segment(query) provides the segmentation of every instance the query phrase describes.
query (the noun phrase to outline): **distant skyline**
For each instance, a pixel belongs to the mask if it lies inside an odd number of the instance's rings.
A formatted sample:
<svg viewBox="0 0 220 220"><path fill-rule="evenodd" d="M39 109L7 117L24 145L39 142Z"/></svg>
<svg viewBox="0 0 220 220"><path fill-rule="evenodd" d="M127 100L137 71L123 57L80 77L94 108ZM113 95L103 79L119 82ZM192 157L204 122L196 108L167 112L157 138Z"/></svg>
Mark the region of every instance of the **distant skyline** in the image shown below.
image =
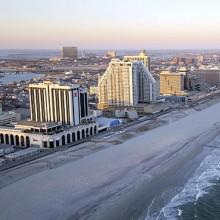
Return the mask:
<svg viewBox="0 0 220 220"><path fill-rule="evenodd" d="M186 0L182 1L170 0L92 0L83 0L79 1L71 0L6 0L8 1L1 0L0 15L0 49L58 49L62 46L76 46L82 49L138 49L142 48L153 49L220 49L220 15L219 11L220 5L220 0Z"/></svg>

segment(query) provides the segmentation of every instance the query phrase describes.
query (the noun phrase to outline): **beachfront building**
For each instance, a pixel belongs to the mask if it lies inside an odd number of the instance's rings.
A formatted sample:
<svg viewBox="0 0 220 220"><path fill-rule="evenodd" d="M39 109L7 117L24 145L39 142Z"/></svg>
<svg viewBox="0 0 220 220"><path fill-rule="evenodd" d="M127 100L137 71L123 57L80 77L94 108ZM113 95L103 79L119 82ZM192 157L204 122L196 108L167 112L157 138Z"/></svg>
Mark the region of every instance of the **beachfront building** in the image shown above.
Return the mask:
<svg viewBox="0 0 220 220"><path fill-rule="evenodd" d="M129 106L135 106L139 103L147 103L154 102L159 94L159 81L155 80L152 75L146 67L143 62L139 61L122 61L118 59L113 59L110 63L106 71L99 80L98 84L99 90L99 108L102 109L107 108L110 106L118 106L122 107Z"/></svg>
<svg viewBox="0 0 220 220"><path fill-rule="evenodd" d="M179 72L176 72L164 71L160 73L160 93L163 95L184 95L186 94L184 90L184 83L185 77L183 73Z"/></svg>
<svg viewBox="0 0 220 220"><path fill-rule="evenodd" d="M23 148L31 147L44 148L54 148L73 143L75 142L97 134L98 130L97 124L94 122L66 128L61 125L63 124L55 123L46 123L27 121L22 121L13 127L0 127L0 145L16 146Z"/></svg>
<svg viewBox="0 0 220 220"><path fill-rule="evenodd" d="M82 120L86 120L89 119L88 104L88 99L87 90L76 85L61 84L60 82L54 83L49 81L45 81L45 82L37 84L29 84L29 95L30 101L31 119L32 121L41 122L53 122L57 123L60 122L63 124L74 126L80 124Z"/></svg>
<svg viewBox="0 0 220 220"><path fill-rule="evenodd" d="M0 127L0 145L10 145L24 148L28 147L49 148L53 148L73 143L75 142L97 134L98 130L97 124L89 114L87 95L87 90L83 89L76 85L65 84L49 82L45 82L38 84L31 84L29 87L30 102L31 116L31 120L18 122L14 127L8 126Z"/></svg>

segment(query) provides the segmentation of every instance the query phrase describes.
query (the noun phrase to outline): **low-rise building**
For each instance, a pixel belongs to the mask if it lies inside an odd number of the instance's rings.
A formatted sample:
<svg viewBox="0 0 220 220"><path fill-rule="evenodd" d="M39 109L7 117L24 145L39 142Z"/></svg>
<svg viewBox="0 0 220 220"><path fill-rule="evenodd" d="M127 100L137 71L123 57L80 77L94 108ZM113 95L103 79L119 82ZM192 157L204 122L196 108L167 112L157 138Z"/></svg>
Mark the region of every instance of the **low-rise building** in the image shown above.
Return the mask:
<svg viewBox="0 0 220 220"><path fill-rule="evenodd" d="M29 147L48 148L54 148L75 142L97 134L98 131L97 124L93 122L72 127L65 127L60 124L52 123L44 123L28 121L18 123L15 127L0 127L0 144L9 145L15 146L23 148Z"/></svg>
<svg viewBox="0 0 220 220"><path fill-rule="evenodd" d="M96 117L96 123L99 125L99 129L102 130L111 128L121 125L122 121L119 119L114 118L98 117L97 119Z"/></svg>

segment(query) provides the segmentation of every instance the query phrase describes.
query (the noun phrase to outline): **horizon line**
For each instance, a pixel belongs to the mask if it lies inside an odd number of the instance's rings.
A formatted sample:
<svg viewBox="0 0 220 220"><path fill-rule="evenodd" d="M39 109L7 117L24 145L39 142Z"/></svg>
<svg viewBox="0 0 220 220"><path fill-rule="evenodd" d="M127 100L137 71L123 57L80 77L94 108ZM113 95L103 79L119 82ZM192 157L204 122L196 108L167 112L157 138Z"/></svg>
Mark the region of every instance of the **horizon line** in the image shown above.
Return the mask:
<svg viewBox="0 0 220 220"><path fill-rule="evenodd" d="M220 48L163 48L159 49L151 48L119 48L115 49L117 48L82 48L75 46L74 47L78 47L76 48L81 51L82 50L93 50L108 51L112 50L117 51L126 51L137 50L139 51L144 50L153 51L170 50L186 50L190 51L195 50L220 50ZM5 48L1 49L0 47L0 51L3 50L61 50L62 46L59 48ZM68 47L73 47L74 46L67 46Z"/></svg>

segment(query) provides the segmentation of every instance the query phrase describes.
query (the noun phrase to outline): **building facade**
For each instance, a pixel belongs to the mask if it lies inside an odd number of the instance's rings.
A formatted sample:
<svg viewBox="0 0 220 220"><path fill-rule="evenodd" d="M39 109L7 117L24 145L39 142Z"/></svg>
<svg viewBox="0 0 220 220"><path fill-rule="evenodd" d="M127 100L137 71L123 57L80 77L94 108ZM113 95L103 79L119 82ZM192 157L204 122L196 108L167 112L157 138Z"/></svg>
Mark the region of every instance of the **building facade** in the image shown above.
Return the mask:
<svg viewBox="0 0 220 220"><path fill-rule="evenodd" d="M37 84L30 84L29 87L30 109L31 113L31 120L38 122L60 122L63 124L74 126L80 124L81 121L89 116L88 107L88 101L87 90L79 87L78 85L63 85L60 83L54 83L45 81L45 82Z"/></svg>
<svg viewBox="0 0 220 220"><path fill-rule="evenodd" d="M77 59L78 57L78 51L77 47L63 47L62 46L61 53L62 58Z"/></svg>
<svg viewBox="0 0 220 220"><path fill-rule="evenodd" d="M54 148L73 143L80 140L87 138L94 135L98 133L98 128L96 123L90 123L82 125L72 127L68 129L63 130L59 124L49 124L33 123L28 121L26 122L22 122L17 124L15 128L5 127L0 127L0 145L16 146L22 148L32 147L43 148Z"/></svg>
<svg viewBox="0 0 220 220"><path fill-rule="evenodd" d="M156 100L158 93L159 89L158 84L152 75L143 63L135 61L136 62L121 61L117 59L111 61L106 71L103 76L99 80L98 86L99 88L99 108L106 108L109 106L134 106L139 103L146 102L152 102Z"/></svg>
<svg viewBox="0 0 220 220"><path fill-rule="evenodd" d="M200 79L200 83L202 87L206 88L214 86L219 86L220 82L220 70L208 69L202 69L200 70L196 70L192 71L192 75L193 74L199 78Z"/></svg>
<svg viewBox="0 0 220 220"><path fill-rule="evenodd" d="M160 93L163 95L184 95L184 75L183 73L177 73L166 71L164 71L160 73Z"/></svg>

